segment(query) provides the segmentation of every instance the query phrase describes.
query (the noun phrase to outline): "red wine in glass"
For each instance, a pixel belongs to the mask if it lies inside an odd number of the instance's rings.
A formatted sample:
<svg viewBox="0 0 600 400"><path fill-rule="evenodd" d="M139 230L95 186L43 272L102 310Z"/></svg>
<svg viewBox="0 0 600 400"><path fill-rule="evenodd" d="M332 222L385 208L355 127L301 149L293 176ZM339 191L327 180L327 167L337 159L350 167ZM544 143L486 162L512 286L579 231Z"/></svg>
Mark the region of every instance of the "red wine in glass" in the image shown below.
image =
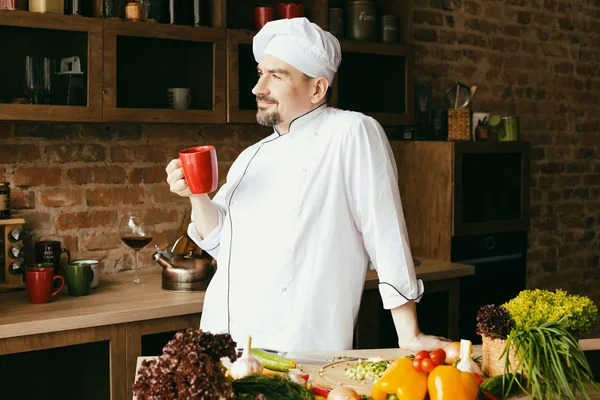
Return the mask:
<svg viewBox="0 0 600 400"><path fill-rule="evenodd" d="M120 224L119 230L121 238L124 243L135 251L135 276L134 283L139 284L140 280L138 274L138 264L139 250L150 243L152 240L154 231L154 227L149 217L141 215L133 215L132 214L124 216Z"/></svg>
<svg viewBox="0 0 600 400"><path fill-rule="evenodd" d="M135 250L139 250L144 247L152 241L152 237L136 236L126 236L121 238L124 243L131 248Z"/></svg>

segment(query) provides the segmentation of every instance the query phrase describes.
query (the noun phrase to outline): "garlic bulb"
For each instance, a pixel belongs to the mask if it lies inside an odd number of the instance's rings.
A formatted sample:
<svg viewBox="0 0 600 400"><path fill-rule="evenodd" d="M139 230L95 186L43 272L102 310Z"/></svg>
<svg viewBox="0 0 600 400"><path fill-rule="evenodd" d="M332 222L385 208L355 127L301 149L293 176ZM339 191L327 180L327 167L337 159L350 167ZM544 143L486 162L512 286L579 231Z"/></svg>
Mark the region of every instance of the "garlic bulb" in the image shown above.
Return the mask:
<svg viewBox="0 0 600 400"><path fill-rule="evenodd" d="M231 376L235 379L240 379L250 375L258 374L262 373L263 369L262 365L258 359L251 355L251 343L252 339L250 335L248 337L247 345L243 352L242 356L235 361L232 365L231 370Z"/></svg>
<svg viewBox="0 0 600 400"><path fill-rule="evenodd" d="M472 359L472 345L471 341L467 340L461 339L460 344L460 351L459 360L456 366L456 368L464 372L477 373L481 375L482 373L481 369L477 363Z"/></svg>

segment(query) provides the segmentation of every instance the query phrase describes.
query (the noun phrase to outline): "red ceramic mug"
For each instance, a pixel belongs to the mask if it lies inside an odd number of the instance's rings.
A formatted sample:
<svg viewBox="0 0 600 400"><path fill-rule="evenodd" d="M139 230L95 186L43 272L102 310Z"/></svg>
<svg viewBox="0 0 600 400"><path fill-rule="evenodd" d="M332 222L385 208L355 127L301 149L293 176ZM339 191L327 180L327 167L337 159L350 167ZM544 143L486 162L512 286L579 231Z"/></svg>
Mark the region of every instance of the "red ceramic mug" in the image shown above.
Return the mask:
<svg viewBox="0 0 600 400"><path fill-rule="evenodd" d="M256 31L260 31L263 26L268 22L274 20L275 11L273 7L257 7L254 9L255 25Z"/></svg>
<svg viewBox="0 0 600 400"><path fill-rule="evenodd" d="M288 19L300 17L304 16L304 4L288 3L280 3L275 6L277 12L278 18L283 19Z"/></svg>
<svg viewBox="0 0 600 400"><path fill-rule="evenodd" d="M25 270L26 278L26 284L30 302L34 304L41 304L50 302L51 298L59 293L64 288L65 282L63 277L59 275L55 275L53 268L28 268ZM53 291L55 279L60 281L60 287L56 290Z"/></svg>
<svg viewBox="0 0 600 400"><path fill-rule="evenodd" d="M216 150L214 146L195 146L180 151L179 154L186 181L190 189L193 194L201 194L213 192L218 188L218 168Z"/></svg>

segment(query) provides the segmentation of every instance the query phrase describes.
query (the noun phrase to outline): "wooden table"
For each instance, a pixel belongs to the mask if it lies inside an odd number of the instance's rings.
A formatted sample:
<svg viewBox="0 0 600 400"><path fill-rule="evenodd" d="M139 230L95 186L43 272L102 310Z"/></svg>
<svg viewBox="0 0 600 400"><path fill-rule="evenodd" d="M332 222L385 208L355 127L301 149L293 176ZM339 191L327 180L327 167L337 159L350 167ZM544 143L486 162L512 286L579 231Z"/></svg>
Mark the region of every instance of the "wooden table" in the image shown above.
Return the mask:
<svg viewBox="0 0 600 400"><path fill-rule="evenodd" d="M109 342L110 394L111 399L124 399L130 396L130 384L134 379L137 358L142 355L142 338L149 335L192 327L198 328L204 300L204 292L177 293L161 290L161 268L154 266L149 271L140 273L144 285L133 285L133 272L124 272L113 275L103 275L99 286L84 297L69 297L65 289L48 304L37 305L29 304L25 290L0 294L0 356L86 344ZM427 290L434 290L436 286L450 291L451 302L448 307L453 316L458 312L458 288L460 277L474 273L474 267L431 260L421 259L422 263L417 269L417 276L425 281ZM362 347L377 347L377 336L376 313L379 296L377 288L378 279L375 271L368 271L362 305L356 329L357 342ZM0 385L6 378L0 375ZM2 362L0 357L0 372Z"/></svg>
<svg viewBox="0 0 600 400"><path fill-rule="evenodd" d="M407 351L398 349L367 349L365 350L353 350L347 351L302 353L302 356L308 359L312 357L316 358L335 357L344 356L352 358L361 358L366 359L370 357L381 357L392 360L396 358L403 357L412 353ZM317 361L309 362L305 361L297 367L310 374L316 386L327 388L333 388L338 386L328 381L323 379L319 374L320 369L327 363L323 361ZM600 350L600 339L583 339L579 341L583 350ZM360 394L369 396L371 391L372 384L366 383L356 385L360 388L355 390ZM600 400L600 393L590 388L588 394L592 400ZM481 345L473 345L473 352L475 357L481 355ZM531 400L530 396L522 395L510 397L515 400ZM138 357L136 371L138 370L143 360L155 358L156 357Z"/></svg>

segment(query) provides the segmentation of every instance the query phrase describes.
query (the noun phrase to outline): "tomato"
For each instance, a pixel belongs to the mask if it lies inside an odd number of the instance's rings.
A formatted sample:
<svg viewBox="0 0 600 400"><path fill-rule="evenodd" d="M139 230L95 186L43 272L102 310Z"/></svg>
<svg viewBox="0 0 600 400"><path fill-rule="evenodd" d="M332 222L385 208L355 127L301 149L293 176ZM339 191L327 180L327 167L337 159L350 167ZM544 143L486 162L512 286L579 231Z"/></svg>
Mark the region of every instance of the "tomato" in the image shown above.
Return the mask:
<svg viewBox="0 0 600 400"><path fill-rule="evenodd" d="M412 363L414 371L420 372L422 371L421 364L421 360L414 359Z"/></svg>
<svg viewBox="0 0 600 400"><path fill-rule="evenodd" d="M438 349L430 353L430 357L436 366L441 365L443 364L446 358L446 355L443 349Z"/></svg>
<svg viewBox="0 0 600 400"><path fill-rule="evenodd" d="M421 367L422 371L429 373L429 372L433 371L436 366L436 364L429 358L425 358L421 360Z"/></svg>
<svg viewBox="0 0 600 400"><path fill-rule="evenodd" d="M429 358L430 357L429 352L425 350L421 350L415 355L414 360L421 360L425 358Z"/></svg>

